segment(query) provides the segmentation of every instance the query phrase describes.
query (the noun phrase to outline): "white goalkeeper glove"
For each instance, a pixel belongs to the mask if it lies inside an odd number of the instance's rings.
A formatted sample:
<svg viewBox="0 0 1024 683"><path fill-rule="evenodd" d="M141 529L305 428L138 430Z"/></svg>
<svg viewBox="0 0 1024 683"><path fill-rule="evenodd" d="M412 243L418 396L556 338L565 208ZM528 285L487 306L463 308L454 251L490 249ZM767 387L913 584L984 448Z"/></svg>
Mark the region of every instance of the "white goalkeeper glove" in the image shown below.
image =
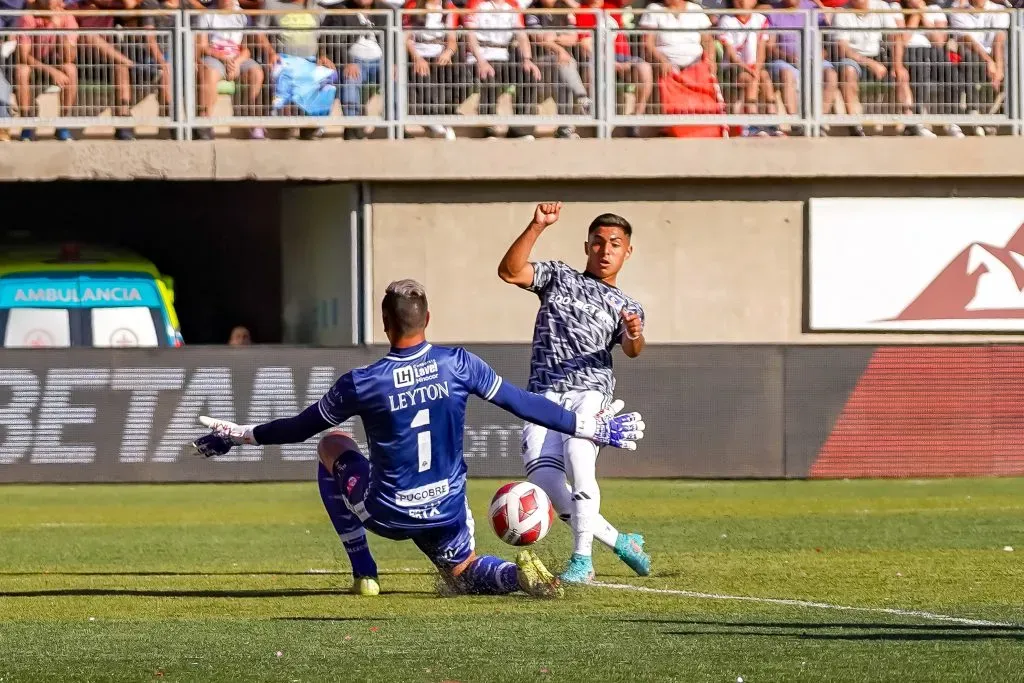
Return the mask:
<svg viewBox="0 0 1024 683"><path fill-rule="evenodd" d="M253 433L253 425L240 425L224 420L200 415L200 423L211 429L211 433L203 436L195 440L192 445L200 454L206 457L226 454L235 445L257 445Z"/></svg>
<svg viewBox="0 0 1024 683"><path fill-rule="evenodd" d="M644 437L645 424L639 412L633 412L622 415L616 415L624 406L624 402L620 400L614 400L608 408L602 410L595 415L591 416L577 412L576 437L588 439L599 445L607 445L626 450L636 450L637 446L636 442Z"/></svg>

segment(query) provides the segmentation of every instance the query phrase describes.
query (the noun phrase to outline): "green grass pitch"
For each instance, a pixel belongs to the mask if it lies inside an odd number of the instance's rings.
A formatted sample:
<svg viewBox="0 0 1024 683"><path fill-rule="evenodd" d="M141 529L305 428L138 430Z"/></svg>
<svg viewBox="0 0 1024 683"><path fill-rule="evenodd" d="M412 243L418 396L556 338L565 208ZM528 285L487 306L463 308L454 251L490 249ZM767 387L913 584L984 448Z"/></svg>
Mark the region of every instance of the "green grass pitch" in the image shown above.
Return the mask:
<svg viewBox="0 0 1024 683"><path fill-rule="evenodd" d="M645 532L653 559L653 576L640 579L603 548L594 555L600 581L679 592L648 592L600 586L571 589L562 601L540 601L518 596L439 598L430 564L411 546L370 538L380 566L383 594L375 599L349 596L346 560L321 507L315 484L0 486L0 682L73 681L608 681L1001 681L1024 681L1024 478L924 481L743 482L609 481L603 485L603 512L620 529ZM470 488L479 549L512 558L514 554L491 534L484 512L498 481L474 480ZM560 525L537 549L557 569L570 553L570 533ZM737 600L734 596L820 603Z"/></svg>

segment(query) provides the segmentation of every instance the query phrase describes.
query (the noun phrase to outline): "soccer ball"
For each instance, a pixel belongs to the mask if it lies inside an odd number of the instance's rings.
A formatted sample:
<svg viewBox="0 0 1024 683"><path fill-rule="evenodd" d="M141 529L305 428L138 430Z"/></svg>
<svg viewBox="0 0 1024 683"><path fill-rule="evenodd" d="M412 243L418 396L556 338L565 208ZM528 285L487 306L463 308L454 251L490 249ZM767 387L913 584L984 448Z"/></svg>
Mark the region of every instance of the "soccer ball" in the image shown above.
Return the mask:
<svg viewBox="0 0 1024 683"><path fill-rule="evenodd" d="M555 517L554 509L548 497L542 489L529 482L514 482L503 485L494 495L489 510L489 516L492 528L500 539L513 546L525 546L533 544L544 538L553 524Z"/></svg>

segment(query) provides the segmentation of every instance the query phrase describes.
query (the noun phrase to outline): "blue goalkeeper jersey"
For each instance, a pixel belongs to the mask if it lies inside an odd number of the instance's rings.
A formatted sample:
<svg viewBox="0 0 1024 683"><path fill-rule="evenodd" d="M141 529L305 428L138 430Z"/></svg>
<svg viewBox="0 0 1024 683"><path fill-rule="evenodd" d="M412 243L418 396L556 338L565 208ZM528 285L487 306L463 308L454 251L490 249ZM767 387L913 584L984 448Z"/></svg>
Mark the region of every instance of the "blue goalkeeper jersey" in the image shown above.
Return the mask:
<svg viewBox="0 0 1024 683"><path fill-rule="evenodd" d="M368 513L380 523L398 529L442 526L465 517L465 485L467 470L463 455L463 437L467 400L471 394L491 401L501 388L502 380L488 364L464 349L435 346L425 342L409 349L393 349L382 359L366 367L354 369L342 376L317 404L322 418L335 426L356 415L362 419L369 446L370 485L364 502Z"/></svg>

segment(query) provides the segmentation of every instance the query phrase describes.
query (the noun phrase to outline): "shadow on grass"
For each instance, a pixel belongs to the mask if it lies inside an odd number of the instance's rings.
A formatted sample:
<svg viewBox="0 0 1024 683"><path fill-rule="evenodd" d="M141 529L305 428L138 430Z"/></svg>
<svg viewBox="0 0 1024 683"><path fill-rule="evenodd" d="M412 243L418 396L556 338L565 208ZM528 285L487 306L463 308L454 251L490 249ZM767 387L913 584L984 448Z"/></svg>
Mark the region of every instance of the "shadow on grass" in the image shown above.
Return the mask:
<svg viewBox="0 0 1024 683"><path fill-rule="evenodd" d="M99 588L94 589L84 588L0 591L0 598L11 597L163 597L186 598L224 598L228 599L247 598L274 598L320 596L349 596L347 589L280 589L258 590L166 590ZM413 595L436 594L432 591L381 591L385 595Z"/></svg>
<svg viewBox="0 0 1024 683"><path fill-rule="evenodd" d="M274 621L297 622L326 622L331 623L336 622L340 623L345 622L372 622L395 621L395 617L346 617L340 616L336 617L326 616L287 616L285 617L275 617L270 620Z"/></svg>
<svg viewBox="0 0 1024 683"><path fill-rule="evenodd" d="M953 641L1012 640L1024 642L1024 626L1014 626L951 624L912 624L857 622L849 623L825 622L746 622L668 619L629 619L620 621L684 628L663 631L663 635L686 636L724 636L774 638L791 638L815 640L862 641Z"/></svg>
<svg viewBox="0 0 1024 683"><path fill-rule="evenodd" d="M66 576L101 577L105 576L114 577L126 576L137 577L216 577L241 576L351 576L351 572L347 570L329 571L289 571L259 570L257 571L0 571L0 577L19 577ZM417 576L434 575L435 571L428 569L413 571L380 571L379 576Z"/></svg>

